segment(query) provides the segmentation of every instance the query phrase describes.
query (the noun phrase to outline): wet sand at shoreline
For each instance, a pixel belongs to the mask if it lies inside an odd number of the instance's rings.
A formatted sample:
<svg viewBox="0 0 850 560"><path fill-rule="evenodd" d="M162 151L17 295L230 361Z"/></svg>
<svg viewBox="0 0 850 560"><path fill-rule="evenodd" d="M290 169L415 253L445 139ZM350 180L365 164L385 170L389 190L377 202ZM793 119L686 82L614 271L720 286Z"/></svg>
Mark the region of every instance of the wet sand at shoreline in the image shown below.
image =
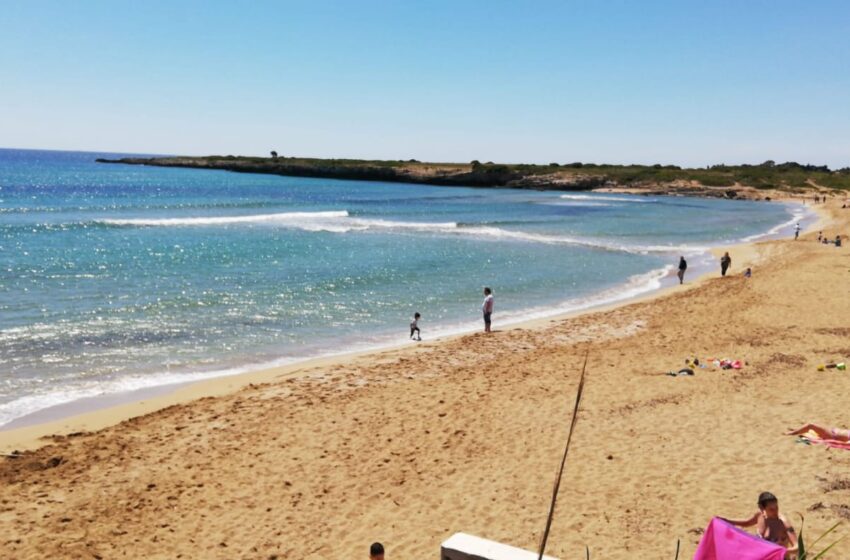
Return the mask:
<svg viewBox="0 0 850 560"><path fill-rule="evenodd" d="M534 550L542 532L554 476L561 455L583 355L589 351L588 381L547 552L561 558L582 556L585 544L598 558L673 557L677 538L687 559L712 515L750 516L759 492L768 489L779 497L781 511L799 526L796 511L806 515L806 534L815 535L840 519L850 519L850 453L796 444L783 430L809 421L846 427L847 372L817 372L816 365L830 359L850 360L850 301L847 285L850 263L848 248L815 244L816 230L797 241L771 241L755 245L754 278L741 277L744 249L733 249L732 278L712 278L688 290L675 289L653 298L570 318L545 321L488 335L473 334L408 348L315 363L308 372L257 375L246 388L171 406L94 433L55 438L47 447L0 462L0 548L11 557L286 558L363 558L370 542L380 539L388 548L388 558L427 558L437 556L440 542L459 530ZM740 371L699 369L694 377L666 377L691 356L743 359L748 364ZM836 221L824 232L847 234L850 215L832 205ZM848 557L848 544L830 556Z"/></svg>

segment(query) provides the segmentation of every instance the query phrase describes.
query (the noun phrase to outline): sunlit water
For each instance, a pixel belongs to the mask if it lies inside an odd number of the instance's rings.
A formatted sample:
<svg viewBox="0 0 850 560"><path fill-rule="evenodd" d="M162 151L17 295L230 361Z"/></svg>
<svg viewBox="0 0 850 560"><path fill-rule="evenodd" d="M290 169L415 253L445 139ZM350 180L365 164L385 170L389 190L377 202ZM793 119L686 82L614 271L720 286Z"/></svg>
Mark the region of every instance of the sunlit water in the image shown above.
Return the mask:
<svg viewBox="0 0 850 560"><path fill-rule="evenodd" d="M698 263L705 247L777 231L798 210L787 205L713 200L441 187L252 175L213 171L96 164L94 159L108 154L0 150L0 424L43 407L83 397L223 374L324 354L406 341L412 313L420 311L423 338L478 327L482 286L492 286L496 295L495 324L572 309L634 295L657 287L683 253Z"/></svg>

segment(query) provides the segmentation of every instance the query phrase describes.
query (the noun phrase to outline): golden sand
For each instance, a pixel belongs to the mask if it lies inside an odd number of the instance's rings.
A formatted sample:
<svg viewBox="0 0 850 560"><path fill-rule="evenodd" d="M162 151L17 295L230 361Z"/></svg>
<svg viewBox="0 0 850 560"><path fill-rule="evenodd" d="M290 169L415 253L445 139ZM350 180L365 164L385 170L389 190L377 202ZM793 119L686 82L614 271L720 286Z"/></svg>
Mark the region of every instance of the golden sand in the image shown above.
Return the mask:
<svg viewBox="0 0 850 560"><path fill-rule="evenodd" d="M46 425L0 433L0 451L43 447L0 462L0 558L364 558L372 541L384 542L388 560L437 558L440 542L458 530L534 550L542 533L553 482L564 444L583 356L589 351L587 386L546 552L559 558L583 558L586 544L593 558L673 558L678 538L688 559L712 515L751 516L759 491L768 490L779 496L781 511L799 527L798 512L806 516L806 534L816 535L838 520L850 518L850 452L799 444L782 432L807 421L849 427L850 371L817 371L818 364L831 359L850 360L850 248L819 245L811 232L798 241L771 241L733 250L732 277L714 277L640 301L577 316L543 321L486 335L475 334L383 352L346 357L192 386L169 396ZM745 360L742 370L698 369L694 377L667 377L693 356ZM827 235L848 234L850 212L831 204ZM831 556L850 559L850 540ZM744 260L753 263L753 278L742 278ZM146 413L104 428L122 417Z"/></svg>

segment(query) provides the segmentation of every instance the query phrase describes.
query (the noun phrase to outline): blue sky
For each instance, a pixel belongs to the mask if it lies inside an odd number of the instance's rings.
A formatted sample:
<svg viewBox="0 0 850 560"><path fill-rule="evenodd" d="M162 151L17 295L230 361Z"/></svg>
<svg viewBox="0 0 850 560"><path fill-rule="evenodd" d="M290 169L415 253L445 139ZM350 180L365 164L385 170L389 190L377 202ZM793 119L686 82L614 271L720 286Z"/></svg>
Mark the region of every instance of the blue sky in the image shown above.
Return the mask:
<svg viewBox="0 0 850 560"><path fill-rule="evenodd" d="M484 2L336 2L316 0L308 2L54 2L9 0L0 10L0 146L155 153L264 155L272 148L286 155L453 161L664 163L687 165L791 160L841 167L850 165L850 1L835 0Z"/></svg>

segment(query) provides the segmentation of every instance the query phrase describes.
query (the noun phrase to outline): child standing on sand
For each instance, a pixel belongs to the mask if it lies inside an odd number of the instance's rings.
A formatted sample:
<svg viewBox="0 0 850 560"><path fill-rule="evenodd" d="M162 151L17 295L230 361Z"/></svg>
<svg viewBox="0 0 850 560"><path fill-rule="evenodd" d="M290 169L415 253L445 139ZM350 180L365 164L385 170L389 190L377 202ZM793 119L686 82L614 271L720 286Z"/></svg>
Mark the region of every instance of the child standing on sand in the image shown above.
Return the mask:
<svg viewBox="0 0 850 560"><path fill-rule="evenodd" d="M421 317L420 312L415 312L413 321L410 324L410 339L421 341L421 337L420 330L418 326L418 321ZM416 334L416 338L414 338L414 333Z"/></svg>
<svg viewBox="0 0 850 560"><path fill-rule="evenodd" d="M488 286L483 289L485 298L482 307L485 330L486 333L491 332L491 317L494 307L494 298L492 294L492 291Z"/></svg>
<svg viewBox="0 0 850 560"><path fill-rule="evenodd" d="M778 500L771 492L763 492L759 495L758 502L759 510L751 518L744 520L735 520L720 518L729 523L741 527L749 527L757 524L757 532L760 537L771 542L778 544L787 548L789 553L796 553L797 537L794 529L783 516L779 515Z"/></svg>

